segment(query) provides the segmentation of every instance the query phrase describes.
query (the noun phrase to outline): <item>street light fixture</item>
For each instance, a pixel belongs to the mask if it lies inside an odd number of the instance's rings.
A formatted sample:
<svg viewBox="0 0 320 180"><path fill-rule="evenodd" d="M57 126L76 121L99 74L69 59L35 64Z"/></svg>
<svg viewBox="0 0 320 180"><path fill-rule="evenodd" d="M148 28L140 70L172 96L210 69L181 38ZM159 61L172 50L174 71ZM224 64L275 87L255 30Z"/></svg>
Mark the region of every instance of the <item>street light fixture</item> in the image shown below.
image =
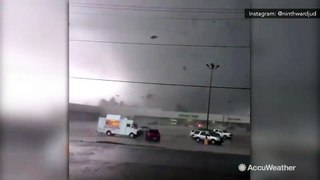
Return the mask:
<svg viewBox="0 0 320 180"><path fill-rule="evenodd" d="M212 63L208 64L206 64L207 67L209 67L207 68L211 70L210 77L209 94L208 103L207 118L206 125L206 129L208 132L209 118L210 109L211 99L211 91L212 81L213 71L219 68L220 66L221 65L216 65ZM206 139L207 141L207 137L206 135ZM206 143L207 145L207 142Z"/></svg>

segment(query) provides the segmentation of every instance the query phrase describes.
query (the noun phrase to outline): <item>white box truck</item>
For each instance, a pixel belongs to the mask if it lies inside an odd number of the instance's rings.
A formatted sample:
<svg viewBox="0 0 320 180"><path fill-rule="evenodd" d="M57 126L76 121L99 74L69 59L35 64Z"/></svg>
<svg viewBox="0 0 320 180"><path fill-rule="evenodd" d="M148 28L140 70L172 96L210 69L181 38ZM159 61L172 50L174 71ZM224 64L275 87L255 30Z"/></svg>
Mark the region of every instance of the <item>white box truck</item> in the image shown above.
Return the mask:
<svg viewBox="0 0 320 180"><path fill-rule="evenodd" d="M117 115L109 114L105 117L99 117L97 129L97 132L102 133L103 133L109 136L114 135L125 135L130 137L133 138L137 136L138 136L138 131L137 124L135 124L133 120L130 120L125 117L120 116L122 115Z"/></svg>

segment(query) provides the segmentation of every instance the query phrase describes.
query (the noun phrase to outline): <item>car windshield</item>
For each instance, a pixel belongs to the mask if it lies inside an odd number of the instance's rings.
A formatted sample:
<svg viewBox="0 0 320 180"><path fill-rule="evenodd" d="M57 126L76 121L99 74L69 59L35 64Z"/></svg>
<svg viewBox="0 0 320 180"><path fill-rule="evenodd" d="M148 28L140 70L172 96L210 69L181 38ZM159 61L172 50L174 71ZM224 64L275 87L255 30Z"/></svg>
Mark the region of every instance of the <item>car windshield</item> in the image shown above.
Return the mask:
<svg viewBox="0 0 320 180"><path fill-rule="evenodd" d="M132 126L134 128L138 128L138 125L135 123L133 123Z"/></svg>
<svg viewBox="0 0 320 180"><path fill-rule="evenodd" d="M218 136L220 135L214 132L213 132L208 133L212 136Z"/></svg>
<svg viewBox="0 0 320 180"><path fill-rule="evenodd" d="M157 130L150 130L149 132L153 134L158 134L160 132Z"/></svg>
<svg viewBox="0 0 320 180"><path fill-rule="evenodd" d="M206 135L207 133L203 131L203 132L200 133L200 135Z"/></svg>

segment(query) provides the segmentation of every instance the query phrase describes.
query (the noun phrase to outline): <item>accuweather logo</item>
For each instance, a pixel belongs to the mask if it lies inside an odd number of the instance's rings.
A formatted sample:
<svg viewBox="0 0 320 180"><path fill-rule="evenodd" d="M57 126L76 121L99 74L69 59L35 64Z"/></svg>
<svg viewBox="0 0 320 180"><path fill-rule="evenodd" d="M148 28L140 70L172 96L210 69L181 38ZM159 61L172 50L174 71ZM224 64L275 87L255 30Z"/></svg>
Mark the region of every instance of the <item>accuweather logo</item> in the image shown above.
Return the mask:
<svg viewBox="0 0 320 180"><path fill-rule="evenodd" d="M246 170L246 165L242 163L243 164L239 164L238 168L240 172L241 171L242 172Z"/></svg>
<svg viewBox="0 0 320 180"><path fill-rule="evenodd" d="M238 165L238 170L242 172L247 171L295 171L296 167L297 166L280 165L267 164L262 166L255 166L250 164L248 167L244 164L242 163Z"/></svg>

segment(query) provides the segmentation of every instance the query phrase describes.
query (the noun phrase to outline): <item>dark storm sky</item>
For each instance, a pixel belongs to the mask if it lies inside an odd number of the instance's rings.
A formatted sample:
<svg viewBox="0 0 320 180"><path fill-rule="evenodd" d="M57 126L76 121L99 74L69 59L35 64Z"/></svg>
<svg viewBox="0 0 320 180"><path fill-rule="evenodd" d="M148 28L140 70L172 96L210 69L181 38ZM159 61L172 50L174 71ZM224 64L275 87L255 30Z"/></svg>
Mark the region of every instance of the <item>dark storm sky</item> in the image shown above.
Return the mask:
<svg viewBox="0 0 320 180"><path fill-rule="evenodd" d="M88 1L72 0L70 7L70 77L95 78L113 80L196 85L209 85L210 72L204 64L214 62L222 67L214 72L213 86L250 88L250 22L244 19L242 9L249 6L249 1L243 1L239 2L235 0L221 1L202 0L198 1L185 0L173 1L136 1L132 2L124 1ZM110 100L113 96L118 102L122 101L128 105L135 105L143 107L160 108L173 111L179 103L186 111L197 112L206 112L208 93L208 88L151 85L76 79L70 78L70 102L95 105L102 99ZM250 91L214 88L212 96L212 111L216 113L248 115L250 103ZM154 39L150 39L154 35L158 37Z"/></svg>

